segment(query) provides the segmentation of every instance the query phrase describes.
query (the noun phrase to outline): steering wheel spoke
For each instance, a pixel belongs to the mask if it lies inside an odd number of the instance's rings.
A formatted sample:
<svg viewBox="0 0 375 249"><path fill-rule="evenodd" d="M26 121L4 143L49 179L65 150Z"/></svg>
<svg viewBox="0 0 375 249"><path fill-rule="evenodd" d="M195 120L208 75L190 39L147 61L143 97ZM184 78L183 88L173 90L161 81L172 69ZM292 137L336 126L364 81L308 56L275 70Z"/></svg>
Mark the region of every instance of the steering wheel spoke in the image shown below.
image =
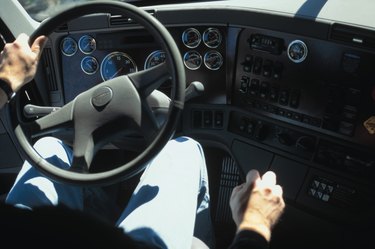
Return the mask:
<svg viewBox="0 0 375 249"><path fill-rule="evenodd" d="M167 64L164 62L160 64L148 69L133 73L128 75L129 78L132 82L141 96L146 97L150 95L153 91L159 87L168 80L172 79L168 70Z"/></svg>
<svg viewBox="0 0 375 249"><path fill-rule="evenodd" d="M31 133L33 137L41 136L55 131L68 126L72 126L73 116L73 103L69 103L60 109L34 121L23 124L24 129Z"/></svg>

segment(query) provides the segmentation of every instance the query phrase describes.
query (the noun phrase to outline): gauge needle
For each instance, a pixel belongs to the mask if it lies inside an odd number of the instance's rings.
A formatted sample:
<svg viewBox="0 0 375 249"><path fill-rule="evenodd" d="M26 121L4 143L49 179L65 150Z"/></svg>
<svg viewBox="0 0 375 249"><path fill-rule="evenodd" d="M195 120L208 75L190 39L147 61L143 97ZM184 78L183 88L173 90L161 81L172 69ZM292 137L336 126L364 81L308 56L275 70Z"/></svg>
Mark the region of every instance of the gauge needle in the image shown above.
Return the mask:
<svg viewBox="0 0 375 249"><path fill-rule="evenodd" d="M115 75L118 75L122 70L122 68L121 68L115 72L111 77L111 79L115 77L117 76Z"/></svg>

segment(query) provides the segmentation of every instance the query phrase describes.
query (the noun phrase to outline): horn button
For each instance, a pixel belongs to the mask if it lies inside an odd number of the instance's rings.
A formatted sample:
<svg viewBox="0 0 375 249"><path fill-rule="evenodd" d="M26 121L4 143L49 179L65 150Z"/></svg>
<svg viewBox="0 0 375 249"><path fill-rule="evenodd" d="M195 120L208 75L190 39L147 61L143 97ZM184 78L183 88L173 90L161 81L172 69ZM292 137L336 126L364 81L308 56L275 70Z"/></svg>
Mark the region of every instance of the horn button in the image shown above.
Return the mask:
<svg viewBox="0 0 375 249"><path fill-rule="evenodd" d="M102 108L106 105L112 100L113 96L113 92L111 88L107 86L106 86L96 89L93 93L91 99L91 101L94 107L98 108Z"/></svg>

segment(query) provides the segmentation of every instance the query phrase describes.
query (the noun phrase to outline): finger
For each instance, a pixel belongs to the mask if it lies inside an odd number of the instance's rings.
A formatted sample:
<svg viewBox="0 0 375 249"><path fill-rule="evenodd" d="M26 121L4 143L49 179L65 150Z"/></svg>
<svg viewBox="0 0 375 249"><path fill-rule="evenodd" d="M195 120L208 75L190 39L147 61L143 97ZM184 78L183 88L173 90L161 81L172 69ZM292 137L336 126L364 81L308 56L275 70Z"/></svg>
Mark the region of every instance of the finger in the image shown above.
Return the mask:
<svg viewBox="0 0 375 249"><path fill-rule="evenodd" d="M249 185L253 184L256 180L260 178L259 172L257 170L253 169L249 171L246 176L246 184Z"/></svg>
<svg viewBox="0 0 375 249"><path fill-rule="evenodd" d="M25 45L29 46L28 45L29 36L24 33L22 33L19 35L18 36L15 42L21 45Z"/></svg>
<svg viewBox="0 0 375 249"><path fill-rule="evenodd" d="M265 186L271 186L276 185L276 175L275 173L271 171L267 171L262 177L262 181Z"/></svg>
<svg viewBox="0 0 375 249"><path fill-rule="evenodd" d="M232 193L232 195L236 193L242 189L243 188L243 184L242 184L240 185L239 185L233 188Z"/></svg>
<svg viewBox="0 0 375 249"><path fill-rule="evenodd" d="M283 193L282 187L279 185L275 185L272 189L272 190L274 194L274 195L282 197Z"/></svg>
<svg viewBox="0 0 375 249"><path fill-rule="evenodd" d="M31 47L32 52L35 53L39 58L40 53L44 46L47 40L47 37L45 36L38 36L40 37L36 38Z"/></svg>

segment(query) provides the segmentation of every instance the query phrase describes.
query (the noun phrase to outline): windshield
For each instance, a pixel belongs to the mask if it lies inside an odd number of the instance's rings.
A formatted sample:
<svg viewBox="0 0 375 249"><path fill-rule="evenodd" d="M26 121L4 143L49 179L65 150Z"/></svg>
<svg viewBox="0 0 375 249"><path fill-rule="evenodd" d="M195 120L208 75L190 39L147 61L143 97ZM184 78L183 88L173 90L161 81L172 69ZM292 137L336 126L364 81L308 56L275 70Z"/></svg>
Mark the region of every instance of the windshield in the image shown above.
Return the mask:
<svg viewBox="0 0 375 249"><path fill-rule="evenodd" d="M32 18L38 21L42 21L52 15L75 4L89 2L100 1L98 0L18 0ZM159 0L105 0L109 2L114 1L125 2L133 4L137 6L158 5L162 4L175 3L198 2L202 2L202 0Z"/></svg>

